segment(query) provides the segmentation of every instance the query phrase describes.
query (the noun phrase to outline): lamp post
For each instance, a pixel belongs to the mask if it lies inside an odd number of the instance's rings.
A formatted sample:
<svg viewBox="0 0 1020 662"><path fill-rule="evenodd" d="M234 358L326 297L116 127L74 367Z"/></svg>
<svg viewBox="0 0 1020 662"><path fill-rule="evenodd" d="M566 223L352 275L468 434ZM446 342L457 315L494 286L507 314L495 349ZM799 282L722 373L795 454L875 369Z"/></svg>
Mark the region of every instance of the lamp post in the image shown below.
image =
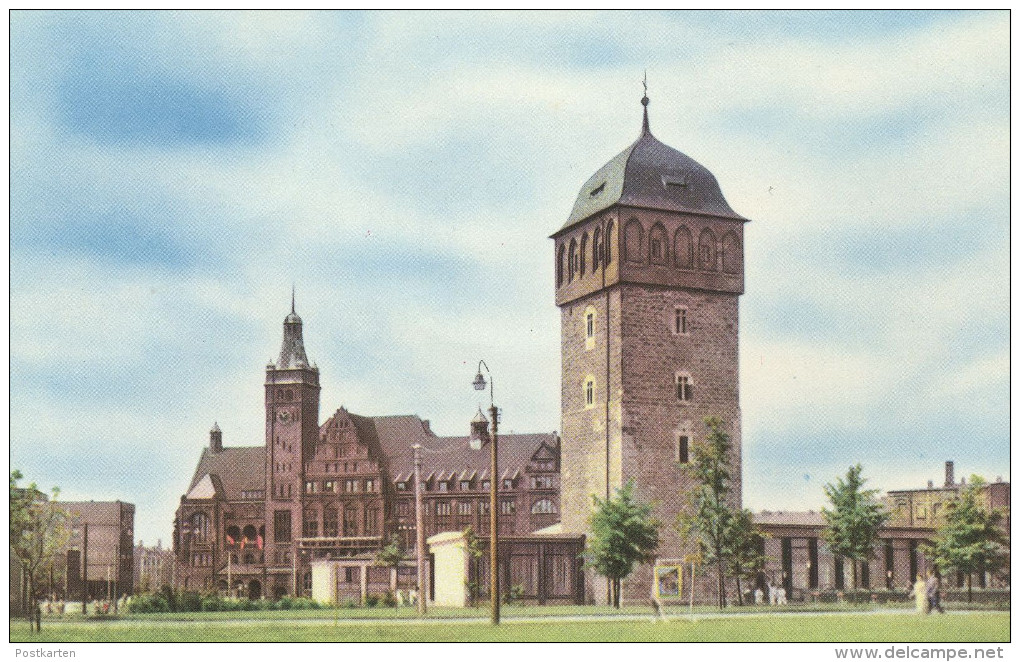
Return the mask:
<svg viewBox="0 0 1020 662"><path fill-rule="evenodd" d="M493 379L487 365L484 360L480 360L477 374L473 382L475 390L484 391L487 384L481 370L483 366L489 376L490 406L489 410L492 427L491 441L490 510L490 581L491 621L493 625L498 625L500 621L500 597L498 567L498 526L497 501L499 477L498 470L498 408L494 405L493 394Z"/></svg>
<svg viewBox="0 0 1020 662"><path fill-rule="evenodd" d="M423 509L421 489L421 467L420 444L416 443L412 446L414 453L415 508L417 575L418 595L417 604L419 615L425 615L427 610L426 603L425 580L425 538L423 526Z"/></svg>

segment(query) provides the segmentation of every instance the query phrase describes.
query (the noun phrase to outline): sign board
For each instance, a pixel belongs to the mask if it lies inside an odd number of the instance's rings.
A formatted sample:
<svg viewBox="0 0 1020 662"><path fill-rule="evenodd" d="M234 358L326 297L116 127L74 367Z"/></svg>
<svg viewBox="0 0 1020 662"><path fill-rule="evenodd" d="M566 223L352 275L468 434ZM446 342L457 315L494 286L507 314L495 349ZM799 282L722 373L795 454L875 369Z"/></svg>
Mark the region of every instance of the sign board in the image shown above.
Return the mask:
<svg viewBox="0 0 1020 662"><path fill-rule="evenodd" d="M683 573L682 566L678 565L655 565L654 570L655 584L654 588L656 597L662 600L678 600L681 598Z"/></svg>

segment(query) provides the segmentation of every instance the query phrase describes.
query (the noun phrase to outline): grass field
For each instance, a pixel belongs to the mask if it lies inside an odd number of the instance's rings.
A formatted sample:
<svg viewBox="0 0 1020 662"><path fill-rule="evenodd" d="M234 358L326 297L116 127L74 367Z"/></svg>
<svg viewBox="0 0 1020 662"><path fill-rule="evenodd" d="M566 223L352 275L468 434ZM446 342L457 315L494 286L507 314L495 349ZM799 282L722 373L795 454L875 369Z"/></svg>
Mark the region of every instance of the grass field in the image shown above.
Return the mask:
<svg viewBox="0 0 1020 662"><path fill-rule="evenodd" d="M89 621L44 622L42 634L31 633L26 622L11 621L10 642L432 642L662 642L972 642L1004 642L1009 640L1009 613L996 612L942 615L923 617L915 614L878 612L847 614L745 614L723 617L702 616L693 621L683 618L656 623L648 618L568 621L548 617L546 622L508 620L496 628L485 622L465 622L441 618L422 621L352 623L325 619L313 620L246 619L242 614L232 614L233 618L184 621L178 620L132 619Z"/></svg>

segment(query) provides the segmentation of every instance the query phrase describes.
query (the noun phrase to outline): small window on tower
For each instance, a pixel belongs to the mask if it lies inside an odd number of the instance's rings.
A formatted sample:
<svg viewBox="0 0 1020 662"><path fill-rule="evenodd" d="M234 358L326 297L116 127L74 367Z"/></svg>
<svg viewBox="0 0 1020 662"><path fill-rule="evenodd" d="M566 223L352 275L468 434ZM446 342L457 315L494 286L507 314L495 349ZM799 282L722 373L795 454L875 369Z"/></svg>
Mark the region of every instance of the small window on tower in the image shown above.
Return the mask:
<svg viewBox="0 0 1020 662"><path fill-rule="evenodd" d="M673 329L674 334L680 335L684 335L688 333L688 326L687 309L678 307L675 310Z"/></svg>
<svg viewBox="0 0 1020 662"><path fill-rule="evenodd" d="M683 402L688 402L692 400L693 396L693 387L691 379L689 375L685 373L677 373L675 377L676 393L677 400Z"/></svg>
<svg viewBox="0 0 1020 662"><path fill-rule="evenodd" d="M594 406L594 393L595 383L594 378L589 376L585 381L584 386L584 393L583 395L586 409Z"/></svg>
<svg viewBox="0 0 1020 662"><path fill-rule="evenodd" d="M677 439L675 459L677 463L684 464L689 463L689 448L690 440L688 435L678 435Z"/></svg>
<svg viewBox="0 0 1020 662"><path fill-rule="evenodd" d="M662 242L658 239L652 239L650 243L651 245L651 252L653 260L663 260L662 246Z"/></svg>
<svg viewBox="0 0 1020 662"><path fill-rule="evenodd" d="M585 308L584 317L584 326L585 350L592 350L595 346L595 327L597 314L594 307L589 306Z"/></svg>

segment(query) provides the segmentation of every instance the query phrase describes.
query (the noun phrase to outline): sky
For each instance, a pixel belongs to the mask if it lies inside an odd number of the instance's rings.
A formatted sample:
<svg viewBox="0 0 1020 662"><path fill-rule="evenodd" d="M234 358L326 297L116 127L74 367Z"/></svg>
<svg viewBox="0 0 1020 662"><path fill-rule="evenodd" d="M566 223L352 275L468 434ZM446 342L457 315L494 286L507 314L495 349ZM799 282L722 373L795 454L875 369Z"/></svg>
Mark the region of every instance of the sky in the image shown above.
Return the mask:
<svg viewBox="0 0 1020 662"><path fill-rule="evenodd" d="M419 414L440 434L464 434L481 399L471 386L479 358L491 368L503 429L529 433L559 430L559 315L554 303L552 233L564 224L584 180L640 135L642 78L647 69L652 132L712 170L732 208L745 217L746 291L740 302L740 365L745 505L756 510L817 509L824 504L823 486L860 461L872 488L920 488L954 459L958 474L1009 478L1009 20L1007 12L383 13L12 12L10 28L10 462L42 487L61 486L63 499L125 500L136 505L135 540L170 543L173 514L215 421L227 445L262 445L264 365L277 355L293 285L308 353L321 370L321 421L341 406L362 415Z"/></svg>

